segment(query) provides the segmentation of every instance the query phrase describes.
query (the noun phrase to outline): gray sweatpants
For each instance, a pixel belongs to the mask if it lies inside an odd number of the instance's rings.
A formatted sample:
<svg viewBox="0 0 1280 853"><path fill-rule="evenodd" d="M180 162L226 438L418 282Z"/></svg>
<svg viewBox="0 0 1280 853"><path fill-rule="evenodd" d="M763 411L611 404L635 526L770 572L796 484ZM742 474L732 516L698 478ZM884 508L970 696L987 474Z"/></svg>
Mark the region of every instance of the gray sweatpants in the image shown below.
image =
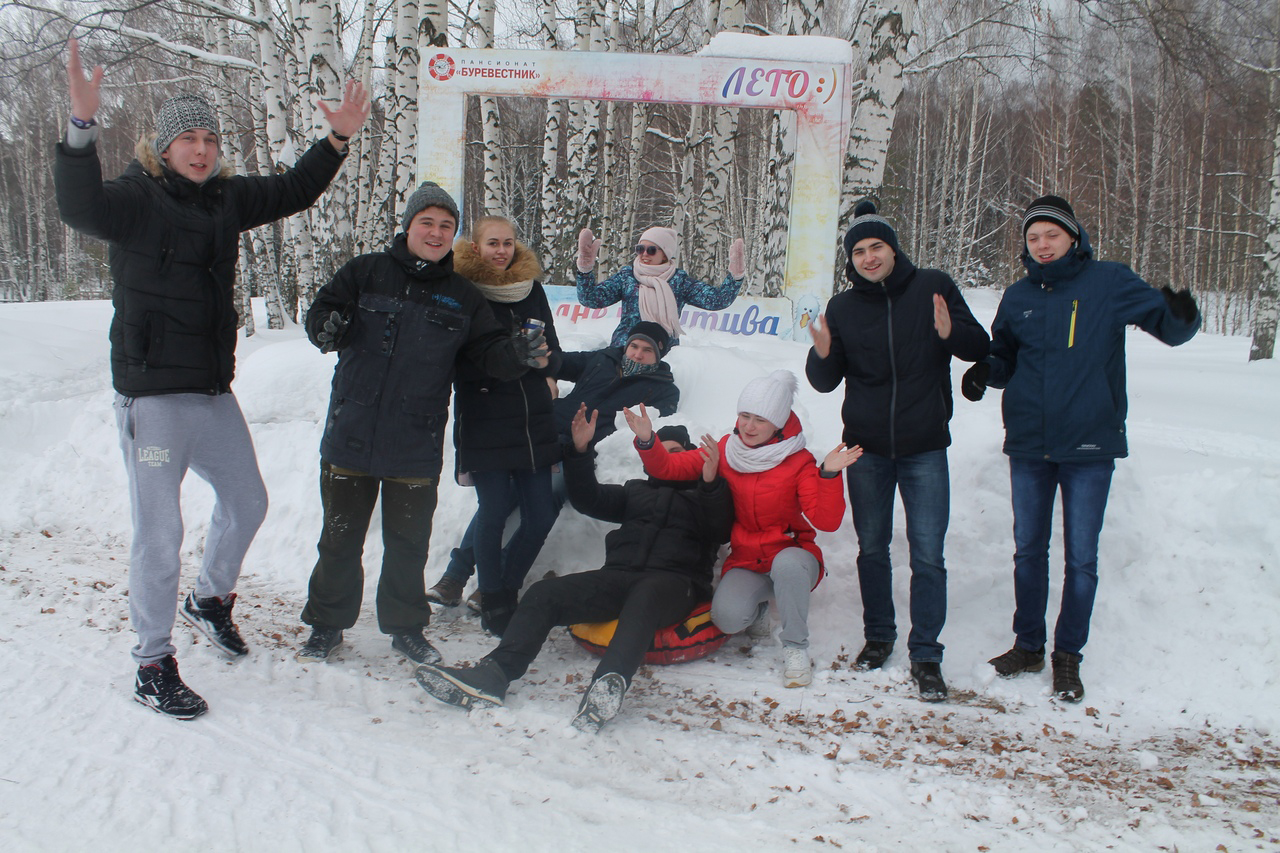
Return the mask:
<svg viewBox="0 0 1280 853"><path fill-rule="evenodd" d="M809 644L807 623L811 590L818 581L820 568L817 558L801 547L783 549L774 558L768 574L742 569L730 569L722 575L714 593L711 611L712 620L725 634L736 634L746 629L755 618L761 605L767 605L771 597L775 600L781 624L780 639L785 646L807 648Z"/></svg>
<svg viewBox="0 0 1280 853"><path fill-rule="evenodd" d="M181 484L189 468L213 487L216 499L195 591L198 597L225 596L234 590L245 554L266 514L268 501L248 428L233 393L217 395L179 394L127 398L117 394L114 406L129 484L133 532L129 578L130 613L138 639L132 655L141 666L176 652L171 637L177 611L180 577L180 550L184 534L180 503Z"/></svg>

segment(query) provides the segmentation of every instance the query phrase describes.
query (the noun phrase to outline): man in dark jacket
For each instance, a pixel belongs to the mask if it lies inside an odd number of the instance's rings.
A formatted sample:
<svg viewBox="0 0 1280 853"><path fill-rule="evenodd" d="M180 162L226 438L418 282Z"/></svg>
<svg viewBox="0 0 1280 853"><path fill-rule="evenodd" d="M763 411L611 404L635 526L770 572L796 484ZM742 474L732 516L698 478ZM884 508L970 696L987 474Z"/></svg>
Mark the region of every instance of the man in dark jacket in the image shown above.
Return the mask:
<svg viewBox="0 0 1280 853"><path fill-rule="evenodd" d="M498 647L473 667L459 668L426 665L418 667L417 680L436 699L459 706L502 705L510 682L523 676L555 626L618 620L617 629L574 716L573 726L593 732L614 715L657 630L680 621L710 593L712 567L720 545L728 540L733 522L733 503L726 482L717 475L719 454L706 454L701 479L689 484L634 479L622 485L602 485L596 480L591 445L597 425L597 411L587 417L585 404L580 404L571 427L573 444L565 450L565 476L571 502L581 513L621 525L606 535L606 564L598 570L543 579L532 586L520 603ZM682 427L658 430L659 439L672 441L672 450L694 449Z"/></svg>
<svg viewBox="0 0 1280 853"><path fill-rule="evenodd" d="M911 630L908 641L911 673L925 701L941 701L948 693L940 668L944 646L938 641L946 616L946 579L943 550L949 515L949 479L946 449L951 442L948 424L952 414L950 358L977 361L988 355L989 339L968 308L953 280L942 271L916 268L898 245L896 232L866 200L855 209L855 219L843 242L849 258L845 271L852 286L831 299L819 325L810 325L813 342L805 368L809 381L818 391L829 392L845 381L843 441L849 446L859 445L865 450L859 464L847 469L850 508L859 542L858 571L863 610L865 645L854 664L861 669L879 669L891 654L896 638L890 555L895 487L901 496L907 522L911 574L910 595Z"/></svg>
<svg viewBox="0 0 1280 853"><path fill-rule="evenodd" d="M358 617L363 589L362 550L372 511L381 491L384 553L376 597L379 630L392 636L392 647L417 663L440 658L422 633L431 615L423 578L435 506L456 360L462 356L496 379L515 380L530 368L547 366L544 337L529 338L498 323L481 293L451 268L459 209L449 194L432 182L425 182L409 197L399 233L386 251L362 255L347 263L317 295L305 319L308 336L323 351L339 352L321 447L321 494L325 520L302 620L314 629L297 656L302 661L326 661Z"/></svg>
<svg viewBox="0 0 1280 853"><path fill-rule="evenodd" d="M1202 319L1190 292L1152 288L1124 264L1094 260L1088 236L1065 199L1050 195L1034 200L1023 215L1024 248L1021 257L1028 274L1005 291L993 322L991 355L965 372L961 389L967 399L980 400L987 386L1003 388L1002 410L1006 433L1004 451L1009 458L1014 522L1015 646L990 661L1002 678L1044 669L1049 571L1048 559L1055 495L1061 489L1065 567L1061 606L1054 634L1052 689L1057 698L1075 703L1085 695L1079 672L1097 586L1098 544L1116 458L1128 456L1124 424L1127 411L1124 346L1127 326L1135 325L1172 347L1192 339Z"/></svg>
<svg viewBox="0 0 1280 853"><path fill-rule="evenodd" d="M271 177L233 177L220 156L217 119L207 101L193 94L171 98L158 110L156 135L138 141L137 158L118 179L103 182L96 144L102 67L86 80L75 40L71 40L68 66L71 113L66 136L55 152L55 190L61 218L72 228L108 242L115 311L109 332L116 417L128 474L134 533L130 562L129 593L131 620L139 640L132 653L139 666L134 698L154 710L183 720L205 713L208 705L180 680L171 637L178 597L183 526L180 508L181 485L188 468L210 483L218 498L207 535L200 573L181 610L183 617L232 658L249 651L230 615L244 555L266 514L267 498L247 426L231 388L238 322L233 294L240 232L304 210L316 201L343 163L347 140L359 130L370 110L363 86L350 81L337 111L320 104L332 132L309 149L292 169Z"/></svg>

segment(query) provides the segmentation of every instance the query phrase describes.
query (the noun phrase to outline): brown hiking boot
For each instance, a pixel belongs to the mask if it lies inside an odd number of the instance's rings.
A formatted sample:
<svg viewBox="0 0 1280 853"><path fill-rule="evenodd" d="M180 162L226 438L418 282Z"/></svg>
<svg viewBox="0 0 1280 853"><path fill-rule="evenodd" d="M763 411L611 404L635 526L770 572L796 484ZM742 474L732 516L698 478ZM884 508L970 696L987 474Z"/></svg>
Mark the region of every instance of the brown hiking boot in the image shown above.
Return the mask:
<svg viewBox="0 0 1280 853"><path fill-rule="evenodd" d="M465 581L460 581L446 574L433 586L427 592L426 596L429 601L447 607L455 607L461 602Z"/></svg>
<svg viewBox="0 0 1280 853"><path fill-rule="evenodd" d="M1012 649L988 661L1000 676L1007 678L1015 676L1024 672L1041 672L1045 665L1043 648L1039 651L1030 651L1015 645Z"/></svg>

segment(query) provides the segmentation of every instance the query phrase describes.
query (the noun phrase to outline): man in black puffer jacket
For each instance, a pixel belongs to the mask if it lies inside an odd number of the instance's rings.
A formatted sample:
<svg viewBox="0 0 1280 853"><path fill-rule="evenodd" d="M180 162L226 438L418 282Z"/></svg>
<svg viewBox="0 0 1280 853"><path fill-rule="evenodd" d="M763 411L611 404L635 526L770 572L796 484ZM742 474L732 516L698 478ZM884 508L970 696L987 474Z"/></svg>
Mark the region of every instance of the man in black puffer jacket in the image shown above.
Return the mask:
<svg viewBox="0 0 1280 853"><path fill-rule="evenodd" d="M75 40L71 39L68 67L71 114L65 140L57 146L54 176L59 215L71 228L108 242L114 307L110 336L116 418L127 468L134 532L129 571L130 618L139 638L132 655L139 666L135 688L136 701L167 715L186 720L204 713L208 705L180 680L171 637L179 591L183 523L180 509L181 485L188 468L210 483L218 498L206 538L200 573L181 615L226 654L238 658L249 651L230 615L243 559L267 511L267 498L247 425L232 391L238 321L234 290L240 233L306 209L317 200L342 165L348 139L359 130L370 110L363 86L350 81L337 111L320 104L332 131L308 150L291 169L269 177L232 176L220 156L217 118L206 100L193 94L168 99L158 111L156 135L138 141L136 158L121 177L104 182L96 147L102 68L86 80Z"/></svg>
<svg viewBox="0 0 1280 853"><path fill-rule="evenodd" d="M890 557L895 487L901 495L907 521L911 574L911 630L908 643L912 674L924 699L939 702L948 694L940 669L944 646L938 641L946 616L946 579L943 550L949 515L949 480L946 451L951 442L948 426L952 413L950 358L978 361L987 356L990 338L973 317L953 280L942 271L916 268L899 246L895 230L865 200L855 209L855 219L843 242L849 259L846 269L851 288L831 298L819 325L810 325L813 342L805 367L808 380L819 392L828 392L845 382L843 441L849 446L859 445L865 450L858 464L847 469L850 508L859 543L858 569L866 645L854 663L860 669L880 669L891 654L896 637Z"/></svg>
<svg viewBox="0 0 1280 853"><path fill-rule="evenodd" d="M617 628L581 702L572 724L592 732L614 715L657 630L679 621L710 594L712 570L720 545L728 540L733 522L733 502L726 482L718 474L719 452L704 453L703 477L694 483L670 483L654 480L631 480L623 485L604 485L596 481L591 443L596 429L597 411L587 416L586 404L581 404L572 424L573 444L565 450L565 476L571 502L581 513L621 525L607 534L605 565L597 570L548 578L535 583L522 599L498 647L473 667L459 668L426 665L418 667L417 680L436 699L464 707L503 704L509 683L525 673L554 627L617 620ZM657 435L674 450L694 449L683 427L664 427Z"/></svg>

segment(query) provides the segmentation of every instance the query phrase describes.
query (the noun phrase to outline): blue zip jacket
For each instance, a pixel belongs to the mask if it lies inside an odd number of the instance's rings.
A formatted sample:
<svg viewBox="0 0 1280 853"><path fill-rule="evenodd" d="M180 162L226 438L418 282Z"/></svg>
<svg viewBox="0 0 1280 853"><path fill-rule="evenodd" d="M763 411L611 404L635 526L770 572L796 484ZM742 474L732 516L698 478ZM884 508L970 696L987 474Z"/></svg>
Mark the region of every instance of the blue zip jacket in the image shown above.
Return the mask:
<svg viewBox="0 0 1280 853"><path fill-rule="evenodd" d="M1161 292L1148 284L1124 264L1094 260L1087 234L1082 230L1077 248L1047 265L1033 260L1024 248L1022 261L1029 274L1006 290L993 321L989 386L1004 389L1002 410L1006 433L1004 451L1008 456L1060 462L1105 460L1128 456L1125 428L1127 405L1124 344L1126 326L1135 325L1172 347L1190 340L1202 324L1199 313L1190 323L1180 321L1171 313Z"/></svg>

